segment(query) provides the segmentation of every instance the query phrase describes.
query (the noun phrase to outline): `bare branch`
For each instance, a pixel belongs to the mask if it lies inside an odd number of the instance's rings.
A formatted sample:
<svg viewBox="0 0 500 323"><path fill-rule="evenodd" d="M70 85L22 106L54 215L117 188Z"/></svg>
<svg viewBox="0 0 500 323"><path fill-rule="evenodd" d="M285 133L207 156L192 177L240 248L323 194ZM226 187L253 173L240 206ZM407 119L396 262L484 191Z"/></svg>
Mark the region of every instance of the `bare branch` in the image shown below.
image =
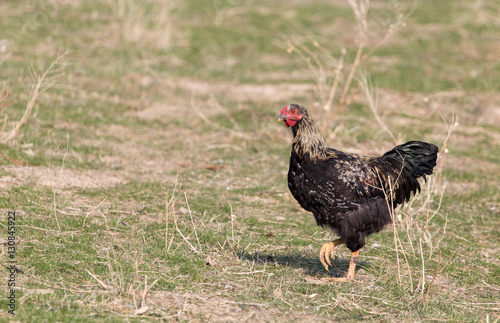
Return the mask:
<svg viewBox="0 0 500 323"><path fill-rule="evenodd" d="M58 55L54 61L50 65L42 74L38 76L32 69L31 72L32 76L35 80L35 84L30 92L28 101L26 107L25 111L22 117L13 129L1 139L1 142L5 144L13 139L17 134L19 130L27 121L35 105L36 101L41 93L42 93L54 84L55 80L53 79L48 80L51 74L55 71L60 72L56 67L64 57L68 53L66 52ZM44 83L48 81L48 83Z"/></svg>

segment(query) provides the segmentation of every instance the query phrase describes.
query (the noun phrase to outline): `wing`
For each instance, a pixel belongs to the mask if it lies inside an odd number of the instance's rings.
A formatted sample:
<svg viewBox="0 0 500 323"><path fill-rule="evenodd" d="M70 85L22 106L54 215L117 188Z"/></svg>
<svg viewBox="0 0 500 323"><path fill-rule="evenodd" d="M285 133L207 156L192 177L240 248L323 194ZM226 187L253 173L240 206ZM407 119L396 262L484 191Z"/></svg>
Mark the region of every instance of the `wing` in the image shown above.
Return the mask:
<svg viewBox="0 0 500 323"><path fill-rule="evenodd" d="M381 197L386 197L385 191L389 192L389 187L390 177L394 176L396 167L378 160L378 158L361 156L353 154L346 153L332 149L328 149L328 153L331 157L326 162L329 166L328 176L332 181L336 181L343 191L343 195L354 200L363 200L368 198Z"/></svg>
<svg viewBox="0 0 500 323"><path fill-rule="evenodd" d="M432 174L432 170L436 163L438 149L435 145L416 141L412 141L401 145L397 146L380 157L366 157L346 154L343 164L344 168L343 177L350 182L350 186L354 187L359 198L368 198L378 196L383 196L395 206L408 201L412 193L420 192L421 188L417 178L423 177L426 180L426 175Z"/></svg>

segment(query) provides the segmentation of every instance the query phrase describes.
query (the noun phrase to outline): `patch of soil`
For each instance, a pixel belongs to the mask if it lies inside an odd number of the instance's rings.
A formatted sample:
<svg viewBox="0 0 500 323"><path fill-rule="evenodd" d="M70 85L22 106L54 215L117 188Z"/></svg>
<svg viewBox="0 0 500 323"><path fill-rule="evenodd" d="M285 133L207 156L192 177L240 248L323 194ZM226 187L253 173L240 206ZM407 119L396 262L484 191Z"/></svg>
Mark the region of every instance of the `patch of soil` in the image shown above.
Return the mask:
<svg viewBox="0 0 500 323"><path fill-rule="evenodd" d="M199 80L183 78L166 79L164 86L168 88L179 89L179 88L195 95L218 95L241 101L263 100L271 102L287 102L292 98L309 92L313 90L313 83L294 83L250 84L242 84L226 82L219 82L215 83L210 81Z"/></svg>
<svg viewBox="0 0 500 323"><path fill-rule="evenodd" d="M270 307L267 303L259 303L237 302L215 294L197 293L185 293L162 291L152 292L148 298L148 302L161 309L167 311L167 317L172 319L176 317L181 320L187 320L196 322L213 321L229 321L244 322L267 321L300 321L304 322L311 321L317 321L319 318L299 313L292 314L284 312L277 308ZM231 293L232 285L228 284L221 286L221 292Z"/></svg>
<svg viewBox="0 0 500 323"><path fill-rule="evenodd" d="M4 169L11 172L16 176L3 176L0 182L0 187L4 188L22 185L30 182L34 182L39 185L62 188L71 187L94 188L107 187L125 183L125 179L120 176L118 172L108 171L86 170L79 170L54 168L42 166L36 167L18 167L8 166Z"/></svg>

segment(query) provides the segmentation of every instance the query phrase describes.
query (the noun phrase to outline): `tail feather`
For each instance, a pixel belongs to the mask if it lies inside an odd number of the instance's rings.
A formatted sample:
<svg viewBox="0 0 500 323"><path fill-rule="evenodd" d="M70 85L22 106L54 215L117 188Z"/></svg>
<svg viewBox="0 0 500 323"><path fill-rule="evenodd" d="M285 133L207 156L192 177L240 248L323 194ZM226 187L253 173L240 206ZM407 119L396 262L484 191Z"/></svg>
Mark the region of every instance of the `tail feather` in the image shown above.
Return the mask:
<svg viewBox="0 0 500 323"><path fill-rule="evenodd" d="M408 201L412 193L420 192L421 188L417 178L423 177L426 181L426 175L431 175L436 164L438 149L436 145L424 142L416 141L411 141L395 147L390 151L384 154L381 159L392 166L395 173L391 176L393 181L392 194L393 201L395 205Z"/></svg>

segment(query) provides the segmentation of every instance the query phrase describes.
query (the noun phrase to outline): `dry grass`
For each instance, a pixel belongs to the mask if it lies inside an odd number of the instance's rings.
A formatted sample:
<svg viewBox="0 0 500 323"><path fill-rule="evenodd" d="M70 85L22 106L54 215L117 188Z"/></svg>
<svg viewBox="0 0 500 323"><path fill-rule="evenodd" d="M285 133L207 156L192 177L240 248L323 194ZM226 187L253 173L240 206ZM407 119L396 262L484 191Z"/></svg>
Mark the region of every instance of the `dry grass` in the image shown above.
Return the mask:
<svg viewBox="0 0 500 323"><path fill-rule="evenodd" d="M13 140L16 136L20 128L25 125L32 112L32 111L39 96L44 92L54 86L57 80L64 72L65 65L63 60L67 53L65 52L58 55L45 71L41 74L35 71L34 67L31 68L31 75L33 83L26 106L25 112L20 120L14 124L12 129L5 133L5 127L7 123L8 117L6 114L4 118L4 123L0 135L0 141L5 144ZM2 100L3 101L7 96L8 92Z"/></svg>
<svg viewBox="0 0 500 323"><path fill-rule="evenodd" d="M345 59L347 50L343 47L339 58L335 59L333 55L318 42L314 40L312 49L297 39L291 38L287 40L288 53L295 52L307 65L312 77L316 81L317 101L312 105L321 108L318 112L324 116L319 126L323 132L329 132L332 127L332 123L339 109L343 109L350 103L349 94L352 87L352 83L363 63L399 31L406 26L406 21L413 10L413 6L407 13L400 12L400 4L396 1L392 6L396 11L395 20L390 22L383 36L373 34L368 28L370 24L368 16L370 1L349 0L348 2L354 15L357 27L357 46L355 58L349 66ZM369 97L373 96L367 92L368 88L367 83L360 83ZM367 80L366 72L359 78ZM339 99L335 100L339 92Z"/></svg>
<svg viewBox="0 0 500 323"><path fill-rule="evenodd" d="M136 0L108 0L108 4L117 16L116 28L123 41L148 48L165 50L172 46L175 26L175 17L172 13L176 5L176 0L160 1L154 0L139 4Z"/></svg>
<svg viewBox="0 0 500 323"><path fill-rule="evenodd" d="M464 26L471 23L475 25L494 24L492 25L500 26L500 19L498 19L498 12L500 12L500 4L496 2L492 1L475 0L468 2L464 5L465 8L464 13L455 23L460 26Z"/></svg>
<svg viewBox="0 0 500 323"><path fill-rule="evenodd" d="M496 225L499 207L496 185L498 179L496 109L499 100L490 78L455 89L441 88L441 71L455 68L449 58L466 57L461 69L475 69L474 57L495 58L494 43L472 30L455 34L467 47L441 46L440 27L448 32L456 27L424 24L430 10L415 10L416 19L409 20L405 37L397 38L413 8L402 10L389 6L390 19L373 27L386 2L348 1L281 4L231 1L185 3L117 1L103 3L52 1L59 7L37 23L32 35L16 35L19 30L47 7L0 1L0 7L10 14L0 22L9 37L0 65L10 92L0 104L8 119L3 134L11 133L26 109L30 94L38 78L28 85L18 84L20 67L27 71L33 62L51 62L60 45L72 50L63 60L64 84L47 88L58 67L47 74L30 114L2 153L1 200L4 213L14 208L19 215L18 319L22 321L121 321L125 320L236 321L490 321L498 321L498 254ZM384 152L394 144L408 138L440 143L440 159L435 173L405 207L395 211L393 228L369 237L361 254L355 282L327 284L323 278L344 274L349 262L341 256L334 260L337 271L325 272L316 256L321 244L333 238L293 201L286 185L290 133L275 121L279 108L293 99L305 103L313 94L312 116L323 123L321 132L341 150L372 155ZM399 88L398 73L424 77L428 87ZM339 18L333 25L326 8L359 11ZM409 68L414 59L428 55L435 61L424 69ZM282 35L286 34L294 55L283 56ZM497 5L475 3L481 16ZM370 70L376 62L383 62L383 75ZM483 22L471 10L465 29L470 21ZM431 38L422 32L423 27L435 29ZM2 302L0 320L9 320ZM343 92L347 110L338 109ZM358 37L342 38L347 28ZM309 70L311 78L303 75L300 62ZM410 37L420 37L416 47ZM400 46L410 46L412 56ZM293 27L310 24L307 30ZM331 129L334 115L337 126Z"/></svg>
<svg viewBox="0 0 500 323"><path fill-rule="evenodd" d="M402 141L401 138L397 138L383 121L380 116L379 112L379 96L378 89L376 88L370 83L367 75L363 75L358 81L359 84L365 93L368 105L375 119L382 129L390 136L392 140L395 145L399 144Z"/></svg>

